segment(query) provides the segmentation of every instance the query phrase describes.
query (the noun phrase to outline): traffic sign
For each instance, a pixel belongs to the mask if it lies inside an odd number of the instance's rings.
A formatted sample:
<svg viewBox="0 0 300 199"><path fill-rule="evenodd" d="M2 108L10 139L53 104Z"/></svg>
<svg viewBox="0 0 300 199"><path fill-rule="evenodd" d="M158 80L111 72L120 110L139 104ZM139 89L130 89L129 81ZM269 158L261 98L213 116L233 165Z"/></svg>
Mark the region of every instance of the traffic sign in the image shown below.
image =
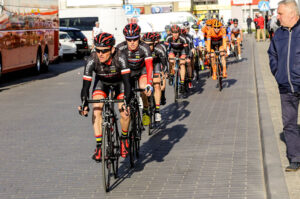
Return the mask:
<svg viewBox="0 0 300 199"><path fill-rule="evenodd" d="M258 5L259 10L262 11L269 11L270 10L270 6L268 1L260 1Z"/></svg>
<svg viewBox="0 0 300 199"><path fill-rule="evenodd" d="M125 11L125 15L131 15L133 12L133 6L131 5L124 5L123 8Z"/></svg>
<svg viewBox="0 0 300 199"><path fill-rule="evenodd" d="M138 17L140 16L141 9L139 8L134 8L132 14L132 16L137 18Z"/></svg>

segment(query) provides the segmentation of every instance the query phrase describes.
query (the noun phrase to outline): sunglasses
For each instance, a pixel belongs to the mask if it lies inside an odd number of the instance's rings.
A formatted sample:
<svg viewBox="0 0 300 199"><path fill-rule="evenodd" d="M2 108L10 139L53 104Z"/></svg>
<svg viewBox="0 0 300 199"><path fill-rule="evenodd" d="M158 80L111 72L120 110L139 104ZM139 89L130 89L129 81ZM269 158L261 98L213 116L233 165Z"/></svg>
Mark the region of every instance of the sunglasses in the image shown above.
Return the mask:
<svg viewBox="0 0 300 199"><path fill-rule="evenodd" d="M112 49L108 48L110 49L97 49L96 47L96 52L98 53L102 52L100 53L104 54L110 51Z"/></svg>
<svg viewBox="0 0 300 199"><path fill-rule="evenodd" d="M214 27L214 29L220 29L220 27Z"/></svg>
<svg viewBox="0 0 300 199"><path fill-rule="evenodd" d="M126 39L126 41L130 42L134 41L134 42L139 40L139 38L134 38L136 39Z"/></svg>
<svg viewBox="0 0 300 199"><path fill-rule="evenodd" d="M233 24L237 24L239 23L235 23Z"/></svg>

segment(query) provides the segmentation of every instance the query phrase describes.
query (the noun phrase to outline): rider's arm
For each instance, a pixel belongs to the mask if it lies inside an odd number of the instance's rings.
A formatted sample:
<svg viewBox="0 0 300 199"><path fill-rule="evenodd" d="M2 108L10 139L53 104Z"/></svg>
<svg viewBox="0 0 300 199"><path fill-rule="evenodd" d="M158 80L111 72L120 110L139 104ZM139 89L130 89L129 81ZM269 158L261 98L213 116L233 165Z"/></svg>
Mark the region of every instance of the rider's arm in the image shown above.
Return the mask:
<svg viewBox="0 0 300 199"><path fill-rule="evenodd" d="M119 63L121 66L121 70L122 78L124 85L124 99L125 99L127 104L129 103L131 95L130 97L131 90L130 77L130 75L131 71L129 67L128 68L128 64L126 56L124 54L120 54L118 58ZM121 53L120 51L119 53Z"/></svg>
<svg viewBox="0 0 300 199"><path fill-rule="evenodd" d="M183 46L187 56L189 55L189 45L187 40L181 36L179 36L181 40L181 41L183 44Z"/></svg>
<svg viewBox="0 0 300 199"><path fill-rule="evenodd" d="M210 31L208 31L207 38L207 51L210 52L211 50L211 42L212 32Z"/></svg>
<svg viewBox="0 0 300 199"><path fill-rule="evenodd" d="M145 47L144 52L145 50L145 63L147 74L147 84L152 85L152 81L153 65L153 60L151 51L149 46L145 44L144 47Z"/></svg>
<svg viewBox="0 0 300 199"><path fill-rule="evenodd" d="M223 28L221 29L222 33L221 31L222 34L223 46L225 50L227 45L226 36L226 30Z"/></svg>
<svg viewBox="0 0 300 199"><path fill-rule="evenodd" d="M87 100L89 97L89 91L91 84L92 80L92 76L94 68L94 61L92 55L91 55L87 61L87 63L84 69L83 82L83 84L81 92L81 98L82 102Z"/></svg>
<svg viewBox="0 0 300 199"><path fill-rule="evenodd" d="M167 71L169 69L167 68L168 64L166 54L164 51L163 47L161 45L161 48L157 47L156 50L156 52L159 58L161 63L163 66L163 71Z"/></svg>
<svg viewBox="0 0 300 199"><path fill-rule="evenodd" d="M269 58L269 63L272 74L275 76L276 72L277 74L278 68L278 56L276 47L274 41L274 39L273 39L270 44L270 46L268 50Z"/></svg>

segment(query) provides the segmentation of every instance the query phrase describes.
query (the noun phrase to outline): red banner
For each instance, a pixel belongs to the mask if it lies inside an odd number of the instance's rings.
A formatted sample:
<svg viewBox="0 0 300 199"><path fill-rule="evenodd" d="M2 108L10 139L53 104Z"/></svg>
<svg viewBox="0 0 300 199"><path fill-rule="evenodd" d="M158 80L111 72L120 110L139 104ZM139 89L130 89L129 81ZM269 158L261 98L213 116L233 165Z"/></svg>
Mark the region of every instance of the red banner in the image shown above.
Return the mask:
<svg viewBox="0 0 300 199"><path fill-rule="evenodd" d="M231 0L231 4L232 6L236 6L251 5L258 5L259 2L263 0ZM267 1L269 0L265 0Z"/></svg>

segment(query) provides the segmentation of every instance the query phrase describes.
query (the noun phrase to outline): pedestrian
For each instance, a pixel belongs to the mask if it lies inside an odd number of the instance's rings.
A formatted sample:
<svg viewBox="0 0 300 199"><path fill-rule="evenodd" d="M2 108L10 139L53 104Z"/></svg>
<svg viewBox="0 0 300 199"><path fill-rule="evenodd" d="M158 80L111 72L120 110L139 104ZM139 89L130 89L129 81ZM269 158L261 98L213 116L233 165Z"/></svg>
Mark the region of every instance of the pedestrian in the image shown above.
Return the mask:
<svg viewBox="0 0 300 199"><path fill-rule="evenodd" d="M254 22L256 22L257 36L257 41L261 41L260 40L262 34L262 41L265 41L264 23L265 19L264 21L264 17L262 17L262 14L258 14L256 18L255 17Z"/></svg>
<svg viewBox="0 0 300 199"><path fill-rule="evenodd" d="M252 20L252 19L249 15L247 19L247 23L248 31L247 30L248 34L252 34L251 26Z"/></svg>
<svg viewBox="0 0 300 199"><path fill-rule="evenodd" d="M98 34L102 33L102 28L101 30L100 25L98 21L95 22L95 27L93 27L92 34L93 38L97 36Z"/></svg>
<svg viewBox="0 0 300 199"><path fill-rule="evenodd" d="M299 128L297 125L298 113L298 109L300 97L300 57L297 55L299 50L300 42L298 38L300 37L300 30L299 11L295 0L283 0L278 3L277 18L279 20L282 27L278 28L271 43L268 51L271 71L277 81L280 95L283 127L283 132L287 149L287 157L290 161L290 165L286 167L285 172L296 171L300 168L300 133Z"/></svg>
<svg viewBox="0 0 300 199"><path fill-rule="evenodd" d="M266 25L269 34L270 42L272 40L273 34L273 29L271 27L271 19L272 21L271 15L268 16L267 27Z"/></svg>

